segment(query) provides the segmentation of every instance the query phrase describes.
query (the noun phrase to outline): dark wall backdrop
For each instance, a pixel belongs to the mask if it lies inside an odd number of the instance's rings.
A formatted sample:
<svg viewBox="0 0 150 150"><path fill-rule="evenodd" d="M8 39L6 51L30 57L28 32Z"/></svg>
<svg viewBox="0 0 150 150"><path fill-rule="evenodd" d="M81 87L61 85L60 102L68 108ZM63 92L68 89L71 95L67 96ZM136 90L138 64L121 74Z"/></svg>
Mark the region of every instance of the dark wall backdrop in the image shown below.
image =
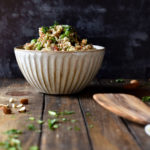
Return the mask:
<svg viewBox="0 0 150 150"><path fill-rule="evenodd" d="M51 25L55 20L62 24L68 24L73 25L81 36L82 37L87 37L91 43L101 45L106 47L106 53L102 68L99 73L99 77L108 78L145 78L150 77L150 0L0 0L0 77L18 77L22 76L16 63L13 50L14 46L23 44L27 41L30 41L33 37L37 37L38 33L38 27L45 25Z"/></svg>

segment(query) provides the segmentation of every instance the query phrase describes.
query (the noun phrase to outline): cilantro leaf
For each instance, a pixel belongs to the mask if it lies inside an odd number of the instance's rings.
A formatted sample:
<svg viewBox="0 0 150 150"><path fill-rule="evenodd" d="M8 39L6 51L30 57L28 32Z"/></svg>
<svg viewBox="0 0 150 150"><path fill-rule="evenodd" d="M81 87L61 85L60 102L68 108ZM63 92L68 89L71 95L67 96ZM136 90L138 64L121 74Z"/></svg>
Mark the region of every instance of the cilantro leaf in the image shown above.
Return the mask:
<svg viewBox="0 0 150 150"><path fill-rule="evenodd" d="M142 101L145 102L149 102L150 100L150 96L144 96L143 98L142 96Z"/></svg>
<svg viewBox="0 0 150 150"><path fill-rule="evenodd" d="M31 150L39 150L38 146L32 146L28 149Z"/></svg>

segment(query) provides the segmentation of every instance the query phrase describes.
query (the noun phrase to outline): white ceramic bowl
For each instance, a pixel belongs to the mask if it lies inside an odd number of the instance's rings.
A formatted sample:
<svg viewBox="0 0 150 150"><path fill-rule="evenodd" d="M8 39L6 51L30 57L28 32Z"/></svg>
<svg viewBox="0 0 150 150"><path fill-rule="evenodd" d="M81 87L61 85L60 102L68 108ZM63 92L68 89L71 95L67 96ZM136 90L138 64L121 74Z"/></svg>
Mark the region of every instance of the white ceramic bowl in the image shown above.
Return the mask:
<svg viewBox="0 0 150 150"><path fill-rule="evenodd" d="M104 47L94 45L95 49L84 51L65 52L59 51L46 52L30 50L24 50L23 51L22 46L18 47L15 48L15 55L20 69L22 73L31 86L35 87L38 91L49 94L68 94L75 93L81 90L92 80L99 70L103 60L105 49L104 51Z"/></svg>

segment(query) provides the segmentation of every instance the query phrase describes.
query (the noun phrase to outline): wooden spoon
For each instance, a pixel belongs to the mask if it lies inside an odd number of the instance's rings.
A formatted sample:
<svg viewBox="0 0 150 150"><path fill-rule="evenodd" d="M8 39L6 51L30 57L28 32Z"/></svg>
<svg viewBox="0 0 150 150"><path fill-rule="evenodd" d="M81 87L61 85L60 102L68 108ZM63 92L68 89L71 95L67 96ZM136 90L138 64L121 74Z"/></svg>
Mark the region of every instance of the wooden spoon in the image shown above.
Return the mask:
<svg viewBox="0 0 150 150"><path fill-rule="evenodd" d="M97 94L93 95L94 100L103 107L108 110L116 114L117 115L122 117L140 124L145 124L150 123L150 107L149 107L138 98L132 95L126 94L110 94L104 93L106 94Z"/></svg>

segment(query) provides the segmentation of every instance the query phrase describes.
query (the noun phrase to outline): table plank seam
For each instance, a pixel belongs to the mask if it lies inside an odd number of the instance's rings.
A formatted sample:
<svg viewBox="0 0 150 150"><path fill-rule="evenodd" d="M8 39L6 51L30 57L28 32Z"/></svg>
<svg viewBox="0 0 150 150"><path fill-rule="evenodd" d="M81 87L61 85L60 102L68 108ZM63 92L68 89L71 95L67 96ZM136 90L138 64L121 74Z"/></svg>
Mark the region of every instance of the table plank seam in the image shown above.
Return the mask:
<svg viewBox="0 0 150 150"><path fill-rule="evenodd" d="M141 144L134 133L133 132L128 125L126 120L120 117L119 116L120 119L123 123L127 129L128 131L135 140L135 141L141 150L142 150L142 145Z"/></svg>
<svg viewBox="0 0 150 150"><path fill-rule="evenodd" d="M41 143L43 130L43 124L40 124L40 132L38 144L39 150L41 149ZM43 119L45 108L45 94L43 94L43 99L42 106L42 110L40 118L40 120L44 120Z"/></svg>
<svg viewBox="0 0 150 150"><path fill-rule="evenodd" d="M85 127L88 139L90 147L91 150L94 150L93 147L92 141L89 133L88 126L86 120L85 114L83 109L82 106L81 102L80 101L79 97L78 96L78 101L81 112L84 124L85 124Z"/></svg>

